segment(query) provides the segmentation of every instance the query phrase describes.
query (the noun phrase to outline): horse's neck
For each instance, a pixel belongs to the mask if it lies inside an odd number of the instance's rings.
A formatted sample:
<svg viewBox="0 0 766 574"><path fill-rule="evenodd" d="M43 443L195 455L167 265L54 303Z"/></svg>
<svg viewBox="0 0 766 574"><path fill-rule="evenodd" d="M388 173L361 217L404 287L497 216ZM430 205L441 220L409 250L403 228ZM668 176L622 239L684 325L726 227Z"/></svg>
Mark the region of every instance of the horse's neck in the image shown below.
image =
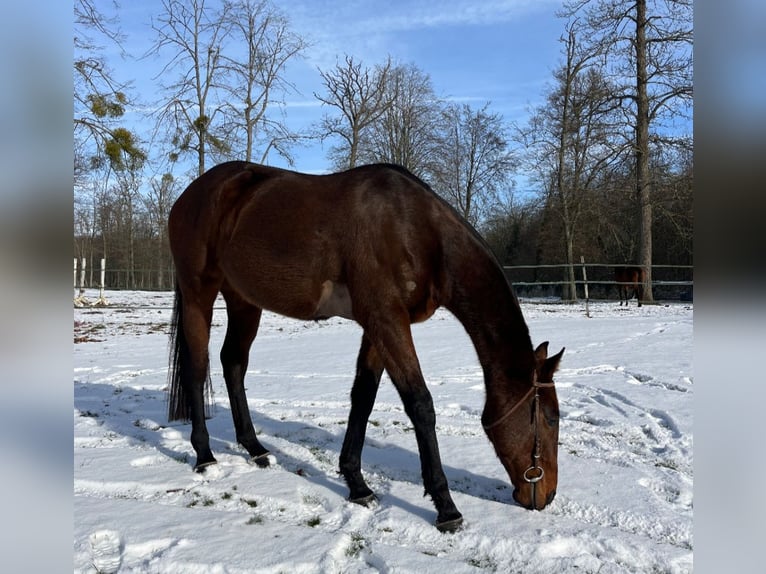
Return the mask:
<svg viewBox="0 0 766 574"><path fill-rule="evenodd" d="M527 380L535 365L534 353L528 329L517 301L502 271L494 258L480 245L473 245L462 252L461 257L449 258L456 267L449 271L453 281L450 300L444 304L463 325L472 341L483 369L488 393L493 391L493 383L510 378Z"/></svg>

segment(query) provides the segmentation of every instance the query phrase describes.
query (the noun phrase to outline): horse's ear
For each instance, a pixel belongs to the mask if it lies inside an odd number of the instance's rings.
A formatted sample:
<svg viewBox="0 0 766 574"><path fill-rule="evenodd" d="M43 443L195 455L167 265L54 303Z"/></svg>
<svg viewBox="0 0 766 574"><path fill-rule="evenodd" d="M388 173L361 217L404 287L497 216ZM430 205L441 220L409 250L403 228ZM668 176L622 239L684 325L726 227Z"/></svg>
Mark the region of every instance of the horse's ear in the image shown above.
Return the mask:
<svg viewBox="0 0 766 574"><path fill-rule="evenodd" d="M547 356L549 342L545 341L536 348L534 352L537 363L540 365L546 360Z"/></svg>
<svg viewBox="0 0 766 574"><path fill-rule="evenodd" d="M545 383L552 382L554 373L558 370L561 359L566 348L562 348L560 352L549 358L545 358L541 363L538 369L538 380Z"/></svg>
<svg viewBox="0 0 766 574"><path fill-rule="evenodd" d="M545 362L545 368L549 371L551 375L558 370L560 362L563 356L566 347L562 347L561 351L552 357L548 358Z"/></svg>

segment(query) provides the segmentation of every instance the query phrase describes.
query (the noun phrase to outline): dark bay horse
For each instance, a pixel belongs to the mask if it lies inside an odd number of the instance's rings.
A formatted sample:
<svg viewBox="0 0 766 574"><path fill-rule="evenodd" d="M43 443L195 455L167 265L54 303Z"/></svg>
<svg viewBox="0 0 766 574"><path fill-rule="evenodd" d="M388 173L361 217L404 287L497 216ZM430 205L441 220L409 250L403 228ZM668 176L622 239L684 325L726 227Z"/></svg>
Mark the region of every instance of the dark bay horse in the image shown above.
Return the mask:
<svg viewBox="0 0 766 574"><path fill-rule="evenodd" d="M451 497L436 441L434 406L419 365L410 328L411 323L428 319L440 305L452 312L467 330L483 367L487 396L481 422L513 484L515 500L524 507L540 510L553 500L557 488L558 401L552 378L564 351L548 358L546 342L534 349L520 308L499 264L475 231L422 181L397 165L370 165L335 174L314 176L243 162L230 162L216 166L191 183L174 204L169 217L169 239L177 273L169 377L169 420L192 420L191 443L197 455L196 471L216 462L210 448L205 418L209 376L208 346L214 300L220 291L226 302L228 324L220 356L238 441L258 465L268 465L267 451L255 435L244 389L244 378L263 309L298 319L316 320L338 315L355 321L363 328L347 428L340 455L340 470L349 488L351 501L366 505L375 499L361 472L361 455L368 421L384 368L389 373L415 430L424 485L437 510L436 526L441 530L455 530L463 520Z"/></svg>
<svg viewBox="0 0 766 574"><path fill-rule="evenodd" d="M630 299L636 297L638 303L638 307L642 306L645 278L645 272L643 267L635 266L621 266L615 268L615 280L618 289L621 307L624 301L626 307ZM633 291L629 294L629 289Z"/></svg>

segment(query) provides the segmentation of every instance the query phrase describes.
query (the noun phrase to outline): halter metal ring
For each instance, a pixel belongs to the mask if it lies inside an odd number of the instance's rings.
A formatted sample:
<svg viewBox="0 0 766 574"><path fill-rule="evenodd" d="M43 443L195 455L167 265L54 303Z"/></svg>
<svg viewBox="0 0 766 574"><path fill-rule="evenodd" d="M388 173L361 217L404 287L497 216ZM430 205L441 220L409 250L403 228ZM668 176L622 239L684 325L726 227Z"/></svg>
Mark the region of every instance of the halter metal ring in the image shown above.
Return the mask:
<svg viewBox="0 0 766 574"><path fill-rule="evenodd" d="M542 479L544 475L544 471L542 467L536 466L532 466L524 471L523 478L526 482L534 484ZM536 475L535 473L540 473Z"/></svg>

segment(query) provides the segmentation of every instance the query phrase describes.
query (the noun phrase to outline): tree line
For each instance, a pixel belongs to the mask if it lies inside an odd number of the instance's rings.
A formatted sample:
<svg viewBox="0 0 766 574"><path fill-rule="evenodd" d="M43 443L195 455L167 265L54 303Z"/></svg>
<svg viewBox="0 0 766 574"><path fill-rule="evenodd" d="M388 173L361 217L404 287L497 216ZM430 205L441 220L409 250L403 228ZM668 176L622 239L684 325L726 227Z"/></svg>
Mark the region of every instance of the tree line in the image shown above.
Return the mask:
<svg viewBox="0 0 766 574"><path fill-rule="evenodd" d="M267 0L163 0L152 23L155 41L149 51L165 63L157 82L160 99L152 104L153 134L134 133L125 120L126 109L136 103L129 84L117 82L103 45L122 47L118 21L106 18L91 0L75 1L74 118L74 256L109 261L109 287L170 289L172 269L164 227L171 204L189 181L219 161L238 159L267 163L275 153L294 166L294 152L305 140L320 139L329 141L328 170L340 170L367 163L390 162L404 166L425 181L477 228L504 265L567 263L563 271L537 272L535 277L567 281L561 293L566 300L576 298L575 265L581 255L594 262L692 265L693 136L686 130L692 107L692 0L569 0L562 5L561 60L542 96L543 104L531 111L525 124L509 123L486 102L478 107L439 98L428 73L414 64L387 60L368 64L349 54L339 55L335 67L317 70L324 89L313 95L326 109L321 121L298 132L288 128L285 107L278 105L294 89L287 80L286 65L309 49L308 43L291 30L288 17ZM144 142L164 133L153 155ZM524 177L524 189L518 189L518 177Z"/></svg>

